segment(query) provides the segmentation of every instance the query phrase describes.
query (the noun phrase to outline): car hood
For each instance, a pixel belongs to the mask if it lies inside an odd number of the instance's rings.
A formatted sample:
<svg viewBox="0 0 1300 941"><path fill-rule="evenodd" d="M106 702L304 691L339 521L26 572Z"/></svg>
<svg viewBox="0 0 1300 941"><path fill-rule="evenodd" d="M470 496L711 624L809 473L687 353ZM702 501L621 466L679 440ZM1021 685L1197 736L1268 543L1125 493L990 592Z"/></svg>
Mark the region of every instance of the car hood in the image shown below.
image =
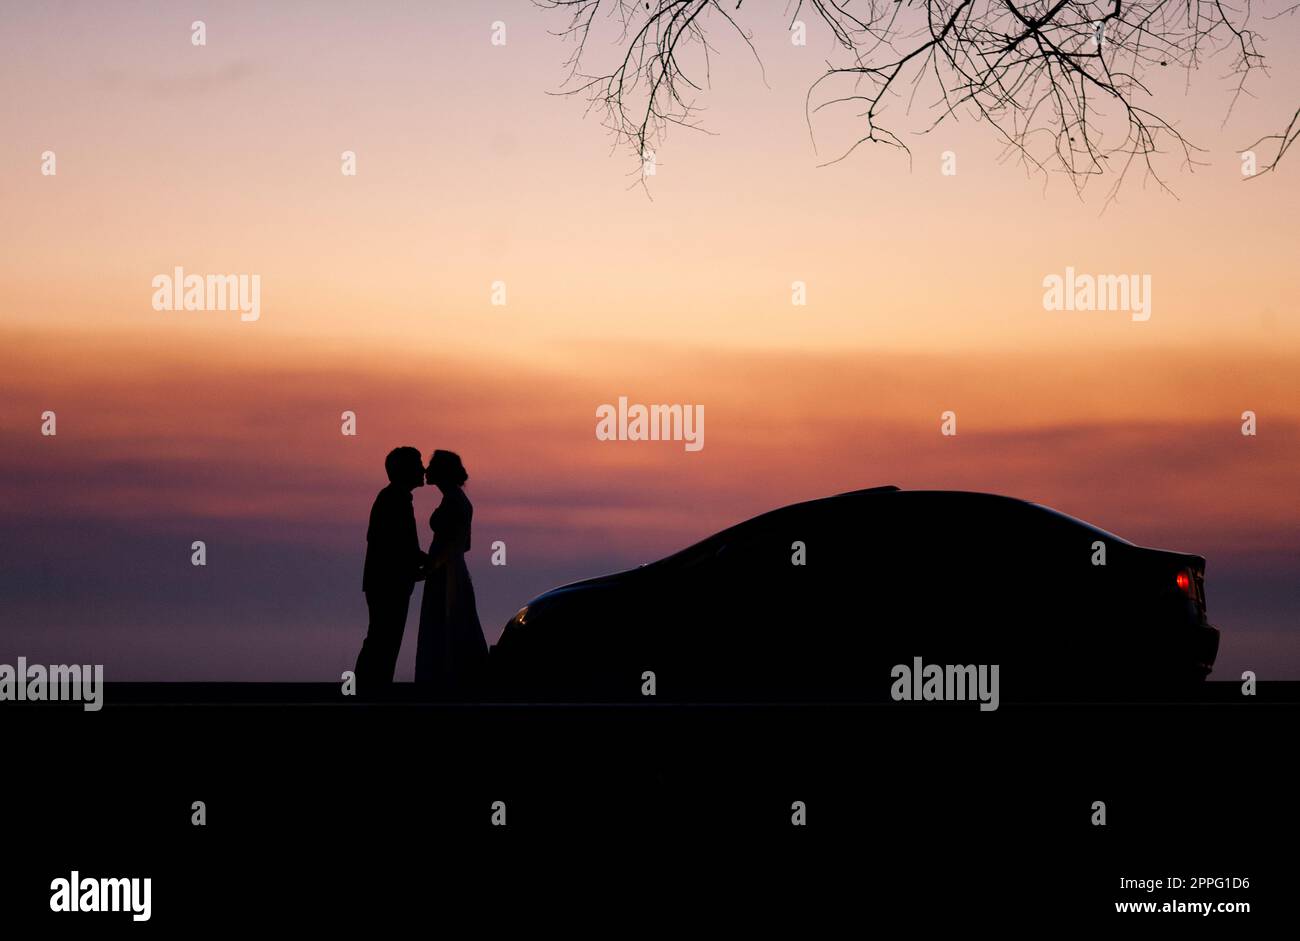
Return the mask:
<svg viewBox="0 0 1300 941"><path fill-rule="evenodd" d="M527 607L531 608L538 605L544 605L552 601L576 594L598 590L623 584L628 580L637 576L644 570L645 566L637 568L608 574L585 579L550 589L528 602Z"/></svg>

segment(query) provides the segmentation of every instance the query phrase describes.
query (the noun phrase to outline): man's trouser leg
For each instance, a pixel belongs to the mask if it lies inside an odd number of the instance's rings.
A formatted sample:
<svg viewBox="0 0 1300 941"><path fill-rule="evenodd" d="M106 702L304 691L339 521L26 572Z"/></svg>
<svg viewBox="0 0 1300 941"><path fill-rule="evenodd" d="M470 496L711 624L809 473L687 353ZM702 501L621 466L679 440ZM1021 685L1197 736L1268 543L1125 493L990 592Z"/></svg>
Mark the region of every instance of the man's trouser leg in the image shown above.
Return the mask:
<svg viewBox="0 0 1300 941"><path fill-rule="evenodd" d="M369 625L367 635L357 659L355 671L359 693L370 694L392 683L409 608L410 592L365 592L369 613Z"/></svg>

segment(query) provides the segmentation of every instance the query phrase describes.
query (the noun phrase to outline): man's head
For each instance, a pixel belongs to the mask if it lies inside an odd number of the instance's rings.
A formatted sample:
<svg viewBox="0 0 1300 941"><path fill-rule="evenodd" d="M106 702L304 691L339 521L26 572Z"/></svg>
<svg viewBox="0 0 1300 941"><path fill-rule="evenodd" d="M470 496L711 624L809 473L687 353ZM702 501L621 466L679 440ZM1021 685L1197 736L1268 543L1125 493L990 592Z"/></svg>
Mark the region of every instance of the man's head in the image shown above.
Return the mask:
<svg viewBox="0 0 1300 941"><path fill-rule="evenodd" d="M424 484L424 468L421 453L415 447L398 447L391 451L385 459L385 469L391 483L411 490Z"/></svg>

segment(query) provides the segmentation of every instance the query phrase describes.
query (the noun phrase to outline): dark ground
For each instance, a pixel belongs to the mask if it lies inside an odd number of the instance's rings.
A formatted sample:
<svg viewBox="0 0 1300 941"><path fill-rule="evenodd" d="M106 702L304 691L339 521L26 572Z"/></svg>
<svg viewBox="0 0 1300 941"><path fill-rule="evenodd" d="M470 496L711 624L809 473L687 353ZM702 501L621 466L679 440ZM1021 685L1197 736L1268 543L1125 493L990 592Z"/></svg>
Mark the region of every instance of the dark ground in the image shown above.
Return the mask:
<svg viewBox="0 0 1300 941"><path fill-rule="evenodd" d="M1236 932L1296 918L1296 758L1300 683L1261 683L1256 697L1241 697L1239 683L1210 683L1195 702L1003 704L991 714L973 704L882 703L814 706L422 704L403 686L389 703L344 700L332 684L108 684L103 711L86 714L79 705L0 703L7 863L0 904L7 925L35 918L97 932L102 925L167 935L178 926L257 923L268 910L276 923L387 919L400 911L455 908L484 892L487 905L516 905L535 891L576 919L612 885L628 895L628 918L699 893L728 911L761 915L772 904L792 905L812 923L842 902L864 930L883 918L950 919L988 927L1029 920L1044 928L1133 919L1138 930L1196 919ZM154 916L148 924L131 924L127 915L49 914L50 880L76 869L84 874L152 876ZM1116 900L1251 901L1248 915L1115 914ZM1250 889L1119 890L1119 879L1249 877ZM807 804L807 827L791 826L792 801ZM1092 802L1106 802L1107 826L1092 826ZM190 825L195 800L206 802L207 826ZM491 825L493 801L506 803L506 827Z"/></svg>

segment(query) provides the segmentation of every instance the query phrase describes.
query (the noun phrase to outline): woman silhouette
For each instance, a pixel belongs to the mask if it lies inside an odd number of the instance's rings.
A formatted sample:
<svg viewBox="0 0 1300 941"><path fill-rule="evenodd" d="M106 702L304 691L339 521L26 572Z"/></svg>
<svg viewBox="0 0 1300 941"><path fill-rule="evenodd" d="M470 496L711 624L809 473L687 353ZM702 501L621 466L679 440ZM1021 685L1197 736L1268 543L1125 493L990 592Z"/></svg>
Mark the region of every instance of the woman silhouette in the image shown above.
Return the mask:
<svg viewBox="0 0 1300 941"><path fill-rule="evenodd" d="M419 623L415 673L416 683L435 696L459 696L471 691L481 677L488 653L477 612L474 591L464 554L470 549L472 506L461 487L469 479L459 456L451 451L434 450L426 471L426 481L442 490L443 498L429 520L433 533Z"/></svg>

